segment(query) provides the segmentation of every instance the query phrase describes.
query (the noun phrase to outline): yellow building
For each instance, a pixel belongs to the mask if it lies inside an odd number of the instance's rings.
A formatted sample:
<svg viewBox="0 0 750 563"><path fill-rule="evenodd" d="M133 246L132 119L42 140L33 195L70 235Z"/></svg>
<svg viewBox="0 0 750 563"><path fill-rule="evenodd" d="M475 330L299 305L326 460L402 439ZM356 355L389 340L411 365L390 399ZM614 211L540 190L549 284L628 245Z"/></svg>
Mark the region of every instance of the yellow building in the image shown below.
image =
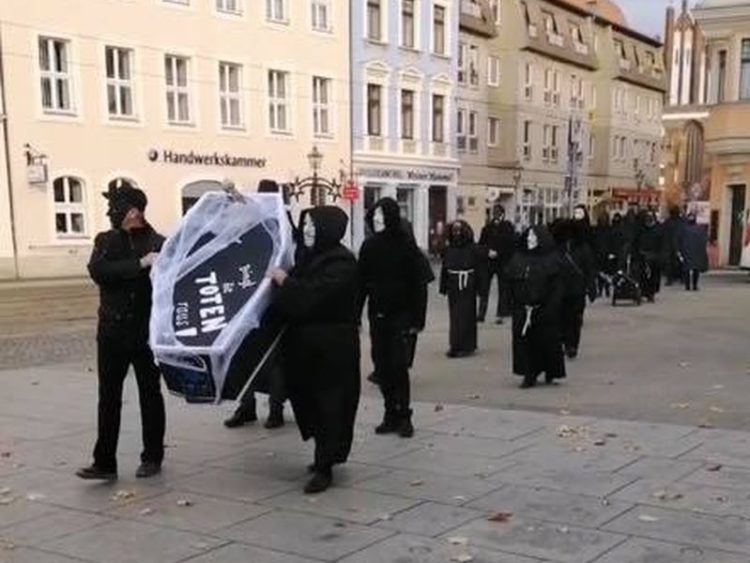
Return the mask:
<svg viewBox="0 0 750 563"><path fill-rule="evenodd" d="M148 216L158 230L169 234L184 211L201 194L229 178L242 188L255 187L262 177L285 183L310 175L308 154L315 145L323 156L319 177L338 182L346 174L350 155L349 72L349 3L330 0L279 0L271 3L254 0L131 0L124 2L69 0L1 0L0 5L0 273L0 278L83 276L95 233L108 227L105 199L99 194L112 184L132 183L145 190L150 200ZM297 205L310 204L306 193Z"/></svg>

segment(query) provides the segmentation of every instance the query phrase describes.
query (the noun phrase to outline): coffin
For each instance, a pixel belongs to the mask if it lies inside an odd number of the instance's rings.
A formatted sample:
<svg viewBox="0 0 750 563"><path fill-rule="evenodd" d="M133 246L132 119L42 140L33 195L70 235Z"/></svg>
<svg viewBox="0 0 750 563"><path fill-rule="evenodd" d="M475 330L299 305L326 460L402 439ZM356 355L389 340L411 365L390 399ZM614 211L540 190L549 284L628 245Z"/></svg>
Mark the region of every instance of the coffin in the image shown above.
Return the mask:
<svg viewBox="0 0 750 563"><path fill-rule="evenodd" d="M273 267L291 268L293 260L293 240L291 228L281 196L276 194L252 194L239 200L223 193L206 193L184 217L177 231L167 241L152 270L153 302L150 330L150 343L169 390L191 402L219 402L225 399L236 399L272 360L284 328L266 314L272 298L272 283L266 274Z"/></svg>

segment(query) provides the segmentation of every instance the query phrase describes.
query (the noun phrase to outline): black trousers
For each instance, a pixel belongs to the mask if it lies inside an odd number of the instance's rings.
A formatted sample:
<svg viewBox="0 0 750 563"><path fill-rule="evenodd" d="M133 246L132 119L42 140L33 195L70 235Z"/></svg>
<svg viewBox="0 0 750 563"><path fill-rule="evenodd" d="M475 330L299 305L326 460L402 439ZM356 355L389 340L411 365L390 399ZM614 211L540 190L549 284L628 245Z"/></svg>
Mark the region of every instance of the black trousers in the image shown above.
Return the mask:
<svg viewBox="0 0 750 563"><path fill-rule="evenodd" d="M485 289L481 292L479 300L479 306L477 316L480 321L486 319L493 279L497 278L497 282L498 294L496 312L496 318L503 318L510 315L510 298L508 285L502 274L505 264L492 264L488 270Z"/></svg>
<svg viewBox="0 0 750 563"><path fill-rule="evenodd" d="M117 471L116 454L120 430L123 385L130 366L134 367L138 389L142 427L143 450L140 461L161 463L164 455L165 410L163 397L161 391L160 372L155 363L153 355L147 343L126 343L114 337L100 337L98 339L98 374L99 390L98 413L98 437L94 451L94 464L102 469Z"/></svg>
<svg viewBox="0 0 750 563"><path fill-rule="evenodd" d="M282 412L286 394L285 383L283 371L280 366L275 366L270 372L268 380L269 408L270 412ZM256 400L255 396L256 390L252 383L247 391L242 396L237 410L241 413L256 413Z"/></svg>
<svg viewBox="0 0 750 563"><path fill-rule="evenodd" d="M412 340L403 323L386 321L374 321L370 326L372 351L371 352L376 374L385 403L385 417L393 419L398 419L410 415L410 390L409 367L412 357Z"/></svg>
<svg viewBox="0 0 750 563"><path fill-rule="evenodd" d="M662 275L660 262L656 260L648 260L647 265L648 267L644 269L644 272L642 284L644 296L648 297L653 297L661 290L661 281Z"/></svg>
<svg viewBox="0 0 750 563"><path fill-rule="evenodd" d="M579 348L586 304L586 295L581 296L566 296L561 303L560 316L562 341L565 351L577 351Z"/></svg>
<svg viewBox="0 0 750 563"><path fill-rule="evenodd" d="M698 284L700 277L700 271L696 269L685 270L684 278L686 290L691 291L691 290L696 291L698 290Z"/></svg>

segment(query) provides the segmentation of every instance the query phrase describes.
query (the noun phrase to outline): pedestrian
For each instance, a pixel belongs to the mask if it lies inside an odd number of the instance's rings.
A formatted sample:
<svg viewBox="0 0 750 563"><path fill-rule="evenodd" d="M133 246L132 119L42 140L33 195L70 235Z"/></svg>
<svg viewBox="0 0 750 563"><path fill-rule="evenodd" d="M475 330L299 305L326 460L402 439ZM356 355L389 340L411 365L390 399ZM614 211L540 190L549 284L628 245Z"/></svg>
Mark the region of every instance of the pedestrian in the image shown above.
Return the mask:
<svg viewBox="0 0 750 563"><path fill-rule="evenodd" d="M368 212L367 219L373 235L365 240L361 248L359 265L361 288L361 304L367 303L375 378L379 383L384 400L385 411L382 423L375 428L377 434L397 433L404 438L413 437L413 430L409 374L411 335L417 334L423 328L426 311L427 285L424 268L424 257L412 238L402 229L398 204L393 198L383 198Z"/></svg>
<svg viewBox="0 0 750 563"><path fill-rule="evenodd" d="M679 256L679 240L685 223L678 206L671 206L669 209L669 215L663 225L664 233L664 239L663 262L667 286L671 286L677 280L682 279L682 266Z"/></svg>
<svg viewBox="0 0 750 563"><path fill-rule="evenodd" d="M688 291L698 291L700 274L708 270L708 258L707 247L708 241L705 227L697 224L697 217L693 212L687 215L687 222L680 231L679 240L679 257L683 267L685 286Z"/></svg>
<svg viewBox="0 0 750 563"><path fill-rule="evenodd" d="M653 303L661 287L661 266L663 262L664 246L664 230L657 220L655 213L649 210L643 213L638 238L636 244L642 265L641 272L641 284L643 295L649 303Z"/></svg>
<svg viewBox="0 0 750 563"><path fill-rule="evenodd" d="M278 353L274 353L267 360L251 384L243 394L237 407L231 416L224 421L224 425L228 428L237 428L258 420L255 392L268 394L268 416L263 426L267 429L274 429L283 427L285 423L283 411L286 398L284 373L281 360ZM261 321L260 328L252 332L240 348L240 357L236 360L241 363L244 349L250 356L258 348L264 349L271 344L264 341L267 335L273 335L277 332L274 327L278 326L278 319L274 319L269 315L265 315ZM261 193L281 194L282 190L276 181L269 179L261 179L256 192ZM292 229L292 235L298 249L303 249L303 242L288 210L287 217Z"/></svg>
<svg viewBox="0 0 750 563"><path fill-rule="evenodd" d="M479 251L474 242L474 235L470 226L464 220L457 220L450 226L448 244L442 266L440 282L440 294L448 296L450 333L449 339L450 347L447 356L452 359L473 355L477 348L477 312L476 303L478 291L481 286L481 272Z"/></svg>
<svg viewBox="0 0 750 563"><path fill-rule="evenodd" d="M546 382L551 385L555 380L567 377L559 327L560 305L562 298L561 266L552 238L545 227L533 226L526 229L521 238L519 251L514 255L506 271L510 284L513 313L513 372L524 378L520 388L529 388L536 385L538 376L544 373Z"/></svg>
<svg viewBox="0 0 750 563"><path fill-rule="evenodd" d="M501 205L496 205L493 209L492 219L481 231L479 245L487 251L487 270L484 276L484 287L480 287L481 292L480 296L478 318L479 322L485 321L489 303L489 297L493 279L497 278L498 296L496 311L496 324L502 324L504 317L510 316L510 301L507 280L503 277L503 273L514 253L516 236L513 224L505 219L505 208Z"/></svg>
<svg viewBox="0 0 750 563"><path fill-rule="evenodd" d="M597 288L599 297L604 296L609 297L612 287L612 277L616 271L616 264L613 243L612 227L610 223L609 215L605 210L597 217L597 224L593 231L594 243L593 247L597 273Z"/></svg>
<svg viewBox="0 0 750 563"><path fill-rule="evenodd" d="M569 359L577 358L579 351L587 297L592 303L597 297L594 257L589 242L590 225L584 209L579 207L574 210L574 217L573 221L563 220L557 224L554 232L561 260L561 278L563 286L563 295L560 305L560 327L563 350Z"/></svg>
<svg viewBox="0 0 750 563"><path fill-rule="evenodd" d="M323 206L307 210L300 226L304 247L294 268L288 274L279 268L270 273L277 288L272 306L288 326L282 340L282 351L288 393L299 429L303 440L314 439L315 445L314 461L308 468L313 475L303 490L308 494L323 492L332 484L334 465L345 463L350 453L360 392L360 353L358 327L358 276L356 258L340 243L346 232L348 217L339 207Z"/></svg>
<svg viewBox="0 0 750 563"><path fill-rule="evenodd" d="M140 465L135 473L137 478L148 478L160 472L164 454L165 410L160 383L160 373L149 345L149 325L152 302L152 287L149 274L165 239L146 221L147 196L139 189L126 186L112 189L104 195L108 200L108 215L113 229L97 234L88 267L90 275L99 288L100 302L97 335L98 392L98 435L93 454L93 464L77 470L77 476L83 479L114 480L119 476L116 455L120 429L123 385L130 366L134 367L138 390L141 415L143 447Z"/></svg>

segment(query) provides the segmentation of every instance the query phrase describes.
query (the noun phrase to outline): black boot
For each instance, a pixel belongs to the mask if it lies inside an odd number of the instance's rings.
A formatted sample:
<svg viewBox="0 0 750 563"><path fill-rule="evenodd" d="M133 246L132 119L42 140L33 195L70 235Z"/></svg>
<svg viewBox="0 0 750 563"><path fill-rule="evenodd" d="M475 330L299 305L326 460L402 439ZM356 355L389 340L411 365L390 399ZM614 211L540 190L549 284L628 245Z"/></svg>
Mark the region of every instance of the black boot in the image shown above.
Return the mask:
<svg viewBox="0 0 750 563"><path fill-rule="evenodd" d="M397 413L391 412L387 412L384 416L383 420L380 425L375 428L375 433L379 435L387 434L391 433L395 433L399 430L400 424L400 420Z"/></svg>
<svg viewBox="0 0 750 563"><path fill-rule="evenodd" d="M86 480L92 480L113 481L117 479L118 475L116 470L102 468L95 465L91 465L80 469L76 471L76 475L80 478Z"/></svg>
<svg viewBox="0 0 750 563"><path fill-rule="evenodd" d="M412 410L408 409L401 419L397 431L398 435L402 438L409 438L413 437L414 433L414 429L411 418L412 416Z"/></svg>
<svg viewBox="0 0 750 563"><path fill-rule="evenodd" d="M320 493L328 489L332 483L332 470L330 466L325 468L315 468L313 475L309 482L304 486L304 494L313 494Z"/></svg>
<svg viewBox="0 0 750 563"><path fill-rule="evenodd" d="M285 423L283 415L283 404L275 401L270 401L269 415L264 425L265 429L274 429L278 428L283 427Z"/></svg>
<svg viewBox="0 0 750 563"><path fill-rule="evenodd" d="M254 408L249 410L245 405L241 404L229 418L224 421L224 425L228 428L238 428L248 423L257 421L257 416Z"/></svg>
<svg viewBox="0 0 750 563"><path fill-rule="evenodd" d="M522 383L520 386L521 389L526 389L535 387L537 382L537 377L533 375L525 375Z"/></svg>

